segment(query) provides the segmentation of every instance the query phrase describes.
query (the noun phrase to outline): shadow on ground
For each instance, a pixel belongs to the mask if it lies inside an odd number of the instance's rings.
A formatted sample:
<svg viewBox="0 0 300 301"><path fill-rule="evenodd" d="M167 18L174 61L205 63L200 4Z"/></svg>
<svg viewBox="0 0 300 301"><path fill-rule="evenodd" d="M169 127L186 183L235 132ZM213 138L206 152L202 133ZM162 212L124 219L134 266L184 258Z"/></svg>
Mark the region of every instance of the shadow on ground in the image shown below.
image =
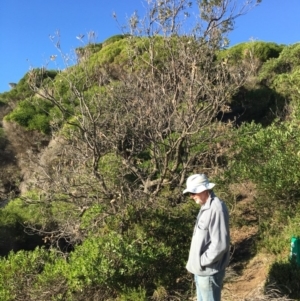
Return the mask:
<svg viewBox="0 0 300 301"><path fill-rule="evenodd" d="M282 294L287 296L295 300L300 300L300 268L295 261L290 261L286 262L277 262L272 265L270 269L266 283L266 287L275 283L277 288Z"/></svg>
<svg viewBox="0 0 300 301"><path fill-rule="evenodd" d="M249 237L249 236L235 243L231 246L231 258L230 265L235 272L236 274L240 275L246 265L250 260L250 259L254 257L256 253L255 242L257 236L256 234Z"/></svg>

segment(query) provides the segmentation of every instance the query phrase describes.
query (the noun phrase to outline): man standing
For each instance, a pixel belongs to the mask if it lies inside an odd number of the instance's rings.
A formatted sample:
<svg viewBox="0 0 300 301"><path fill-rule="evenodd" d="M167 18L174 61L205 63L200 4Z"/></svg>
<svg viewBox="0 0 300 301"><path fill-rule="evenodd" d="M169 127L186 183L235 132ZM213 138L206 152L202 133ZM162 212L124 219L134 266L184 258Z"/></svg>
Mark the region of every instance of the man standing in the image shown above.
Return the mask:
<svg viewBox="0 0 300 301"><path fill-rule="evenodd" d="M209 182L208 178L203 174L195 174L188 177L186 184L186 188L183 193L189 193L192 199L201 206L195 226L190 248L188 261L186 267L188 271L194 274L196 286L197 297L197 301L221 301L221 291L226 268L229 264L230 248L229 217L228 209L223 201L216 197L212 190L215 184Z"/></svg>

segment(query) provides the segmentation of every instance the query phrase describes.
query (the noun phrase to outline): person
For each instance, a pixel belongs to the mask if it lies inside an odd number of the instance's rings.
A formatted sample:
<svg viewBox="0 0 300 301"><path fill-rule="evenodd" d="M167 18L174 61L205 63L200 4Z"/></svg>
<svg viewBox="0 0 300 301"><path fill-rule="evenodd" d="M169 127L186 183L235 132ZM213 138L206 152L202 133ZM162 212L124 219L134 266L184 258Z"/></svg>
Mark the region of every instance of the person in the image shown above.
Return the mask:
<svg viewBox="0 0 300 301"><path fill-rule="evenodd" d="M221 291L225 274L225 270L229 263L230 255L229 213L225 203L218 198L214 193L212 189L216 184L210 182L205 174L195 174L188 177L186 183L186 188L183 192L183 194L189 193L191 198L201 207L195 225L190 248L188 260L186 268L190 273L194 274L195 283L196 285L197 301L221 301Z"/></svg>

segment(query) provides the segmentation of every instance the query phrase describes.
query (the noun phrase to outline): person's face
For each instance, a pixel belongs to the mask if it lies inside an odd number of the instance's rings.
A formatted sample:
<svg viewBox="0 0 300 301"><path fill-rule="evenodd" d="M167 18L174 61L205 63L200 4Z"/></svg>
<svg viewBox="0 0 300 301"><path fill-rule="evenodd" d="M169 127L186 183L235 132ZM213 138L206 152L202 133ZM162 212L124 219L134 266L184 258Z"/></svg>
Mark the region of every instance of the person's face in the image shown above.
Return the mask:
<svg viewBox="0 0 300 301"><path fill-rule="evenodd" d="M200 193L194 193L196 194L190 193L190 197L198 204L201 205L205 204L209 196L209 192L210 191L206 190Z"/></svg>

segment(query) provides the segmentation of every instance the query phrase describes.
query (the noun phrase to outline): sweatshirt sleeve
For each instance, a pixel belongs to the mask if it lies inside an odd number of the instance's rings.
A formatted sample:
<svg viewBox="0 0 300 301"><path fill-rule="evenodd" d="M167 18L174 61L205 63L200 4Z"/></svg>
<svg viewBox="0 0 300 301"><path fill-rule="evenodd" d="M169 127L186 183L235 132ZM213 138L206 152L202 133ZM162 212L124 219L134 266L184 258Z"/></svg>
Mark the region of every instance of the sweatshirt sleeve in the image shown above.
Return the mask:
<svg viewBox="0 0 300 301"><path fill-rule="evenodd" d="M228 219L228 215L226 211L218 210L213 212L211 216L211 221L208 229L209 231L211 242L209 246L206 250L201 256L200 261L202 267L208 266L217 261L221 259L224 253L226 253L229 247L229 238Z"/></svg>

